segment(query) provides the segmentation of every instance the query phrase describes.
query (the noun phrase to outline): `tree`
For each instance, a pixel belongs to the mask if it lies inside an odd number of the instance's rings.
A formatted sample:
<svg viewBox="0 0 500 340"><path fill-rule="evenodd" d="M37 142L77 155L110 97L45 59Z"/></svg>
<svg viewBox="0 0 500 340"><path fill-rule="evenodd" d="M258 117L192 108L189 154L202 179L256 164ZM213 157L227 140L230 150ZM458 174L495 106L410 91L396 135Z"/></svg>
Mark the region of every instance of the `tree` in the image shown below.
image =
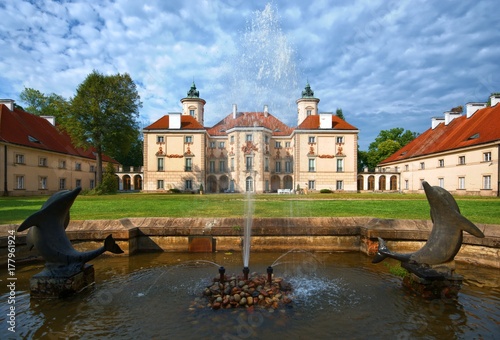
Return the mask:
<svg viewBox="0 0 500 340"><path fill-rule="evenodd" d="M337 116L343 120L345 120L343 113L341 108L337 108L336 112L336 116Z"/></svg>
<svg viewBox="0 0 500 340"><path fill-rule="evenodd" d="M404 128L395 128L388 130L381 130L375 140L375 141L370 144L368 152L360 152L365 166L372 170L382 161L407 144L417 137L418 133L407 130L405 132Z"/></svg>
<svg viewBox="0 0 500 340"><path fill-rule="evenodd" d="M39 116L52 116L56 117L56 121L62 118L62 116L68 103L66 99L59 95L54 93L48 95L44 94L38 90L30 88L25 88L20 94L20 100L24 103L28 105L23 109L26 111Z"/></svg>
<svg viewBox="0 0 500 340"><path fill-rule="evenodd" d="M139 115L138 111L142 104L134 82L128 74L104 75L94 70L78 87L75 97L71 99L69 108L65 116L64 128L70 134L75 145L84 148L91 146L95 149L97 168L97 184L102 184L102 153L115 157L125 154L129 151L134 141L138 140L138 128L137 119Z"/></svg>

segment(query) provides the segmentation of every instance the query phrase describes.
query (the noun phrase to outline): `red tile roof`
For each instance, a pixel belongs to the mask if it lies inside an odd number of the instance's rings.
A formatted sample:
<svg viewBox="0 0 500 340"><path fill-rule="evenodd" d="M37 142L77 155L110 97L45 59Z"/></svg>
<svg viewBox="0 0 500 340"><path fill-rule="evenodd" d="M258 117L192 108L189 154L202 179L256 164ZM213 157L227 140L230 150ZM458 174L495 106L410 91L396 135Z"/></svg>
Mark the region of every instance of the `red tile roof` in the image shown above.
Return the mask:
<svg viewBox="0 0 500 340"><path fill-rule="evenodd" d="M313 115L306 117L302 123L296 129L303 129L308 130L319 129L320 125L320 115ZM336 115L332 115L332 129L343 130L357 130L357 128L343 120Z"/></svg>
<svg viewBox="0 0 500 340"><path fill-rule="evenodd" d="M489 107L481 109L476 112L469 118L462 116L455 119L447 125L443 123L439 124L435 129L429 129L405 146L384 160L380 162L381 165L392 162L456 149L498 141L500 143L500 103L493 107Z"/></svg>
<svg viewBox="0 0 500 340"><path fill-rule="evenodd" d="M203 130L204 128L195 118L189 115L181 115L181 129L190 129L188 130L196 129L194 130L199 129ZM168 129L169 127L169 115L165 115L152 124L144 128L145 130Z"/></svg>
<svg viewBox="0 0 500 340"><path fill-rule="evenodd" d="M70 136L66 133L59 130L44 118L37 116L16 108L12 112L5 104L0 104L0 141L32 148L55 152L92 159L96 159L93 148L84 149L73 146ZM103 154L103 160L107 162L119 163L117 161Z"/></svg>
<svg viewBox="0 0 500 340"><path fill-rule="evenodd" d="M211 128L206 129L211 136L226 135L229 129L240 127L262 127L271 130L274 136L289 136L295 130L288 126L272 115L268 113L260 112L239 112L234 119L232 113L227 116L222 120Z"/></svg>

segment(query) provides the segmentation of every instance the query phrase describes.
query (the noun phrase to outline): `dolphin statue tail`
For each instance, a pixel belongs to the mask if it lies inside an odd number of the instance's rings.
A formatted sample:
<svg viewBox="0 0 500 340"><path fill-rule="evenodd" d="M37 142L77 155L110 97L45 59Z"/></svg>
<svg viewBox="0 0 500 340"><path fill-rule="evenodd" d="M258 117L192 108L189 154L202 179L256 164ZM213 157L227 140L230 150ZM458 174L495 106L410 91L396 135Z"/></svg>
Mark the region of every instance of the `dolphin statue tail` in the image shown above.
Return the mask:
<svg viewBox="0 0 500 340"><path fill-rule="evenodd" d="M382 261L386 258L388 257L396 259L402 262L408 262L410 259L410 255L412 254L400 254L391 252L387 247L385 242L382 238L378 237L378 239L379 243L377 253L374 258L373 257L372 263L378 263Z"/></svg>
<svg viewBox="0 0 500 340"><path fill-rule="evenodd" d="M116 243L111 234L109 235L108 235L104 241L104 250L116 254L120 254L124 252Z"/></svg>

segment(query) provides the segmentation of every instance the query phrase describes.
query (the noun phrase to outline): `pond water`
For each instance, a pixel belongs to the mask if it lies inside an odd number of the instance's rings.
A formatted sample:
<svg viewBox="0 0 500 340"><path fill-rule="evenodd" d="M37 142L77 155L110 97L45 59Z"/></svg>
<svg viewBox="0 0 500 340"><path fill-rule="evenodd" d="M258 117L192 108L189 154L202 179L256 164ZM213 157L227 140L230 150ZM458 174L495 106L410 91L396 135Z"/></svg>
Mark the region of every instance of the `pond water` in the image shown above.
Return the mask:
<svg viewBox="0 0 500 340"><path fill-rule="evenodd" d="M1 277L0 334L5 338L79 338L127 339L137 337L177 339L272 339L277 337L294 339L371 338L411 339L416 338L433 339L437 338L492 339L500 333L500 281L498 270L457 263L457 273L464 275L464 284L457 300L423 300L402 287L400 278L390 273L388 267L398 263L388 261L388 265L371 263L371 258L359 253L311 253L300 251L293 251L286 254L264 253L253 253L250 263L251 272L265 273L268 266L275 262L273 275L285 278L293 287L293 302L277 309L241 308L214 310L204 306L202 291L218 274L218 266L225 266L227 275L240 275L243 266L240 253L189 254L185 253L161 253L126 256L103 256L94 261L96 282L94 286L71 298L56 300L43 300L29 299L29 278L40 271L43 265L39 263L16 268L16 335L7 330L8 297L7 278L4 270Z"/></svg>

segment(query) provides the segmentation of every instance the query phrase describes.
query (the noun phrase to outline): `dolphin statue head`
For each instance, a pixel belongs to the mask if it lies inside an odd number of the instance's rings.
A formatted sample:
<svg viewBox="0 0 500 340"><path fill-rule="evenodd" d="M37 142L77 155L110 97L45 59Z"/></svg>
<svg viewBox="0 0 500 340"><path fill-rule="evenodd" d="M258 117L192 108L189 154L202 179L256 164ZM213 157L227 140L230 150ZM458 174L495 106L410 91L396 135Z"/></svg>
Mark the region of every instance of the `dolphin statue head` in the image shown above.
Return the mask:
<svg viewBox="0 0 500 340"><path fill-rule="evenodd" d="M379 244L377 253L371 263L379 263L387 257L394 258L402 262L413 262L421 264L436 265L452 261L460 249L463 237L463 230L475 236L480 238L484 237L483 232L476 226L461 214L458 206L455 200L451 194L443 188L436 186L432 186L427 182L423 180L422 184L428 201L430 206L430 213L433 224L432 230L426 243L421 249L413 253L405 254L394 253L389 250L382 238L378 238Z"/></svg>
<svg viewBox="0 0 500 340"><path fill-rule="evenodd" d="M40 254L46 261L45 272L50 276L58 277L65 276L70 276L82 270L85 263L91 260L106 251L118 254L123 252L115 242L111 235L107 237L102 247L92 251L84 252L79 252L74 249L65 231L70 221L70 209L82 188L78 187L70 191L66 190L60 191L53 195L43 204L41 209L31 215L18 227L17 231L20 232L29 229L27 237L27 243L31 248L35 247Z"/></svg>

